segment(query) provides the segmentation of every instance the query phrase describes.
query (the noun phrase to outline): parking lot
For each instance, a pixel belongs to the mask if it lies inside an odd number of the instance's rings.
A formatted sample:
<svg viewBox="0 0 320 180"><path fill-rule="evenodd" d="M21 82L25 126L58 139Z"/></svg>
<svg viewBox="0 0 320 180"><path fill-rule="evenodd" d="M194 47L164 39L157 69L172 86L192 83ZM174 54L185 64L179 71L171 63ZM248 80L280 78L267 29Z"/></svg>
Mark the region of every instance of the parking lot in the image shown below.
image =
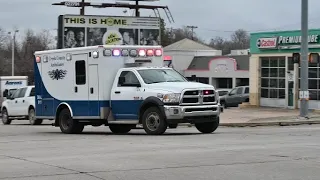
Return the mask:
<svg viewBox="0 0 320 180"><path fill-rule="evenodd" d="M230 128L220 127L215 133L206 135L200 134L195 128L181 127L177 129L170 129L162 136L149 136L141 129L132 130L128 135L113 135L106 126L97 128L89 126L85 128L84 134L76 135L70 135L62 134L58 128L52 127L46 120L45 125L35 126L30 126L27 121L21 121L5 126L0 124L0 179L28 179L32 180L45 179L87 179L105 179L109 180L128 179L155 179L172 179L176 180L213 179L243 180L254 179L273 179L289 180L313 179L318 180L320 175L319 167L320 163L320 126L314 125L310 126L243 128Z"/></svg>

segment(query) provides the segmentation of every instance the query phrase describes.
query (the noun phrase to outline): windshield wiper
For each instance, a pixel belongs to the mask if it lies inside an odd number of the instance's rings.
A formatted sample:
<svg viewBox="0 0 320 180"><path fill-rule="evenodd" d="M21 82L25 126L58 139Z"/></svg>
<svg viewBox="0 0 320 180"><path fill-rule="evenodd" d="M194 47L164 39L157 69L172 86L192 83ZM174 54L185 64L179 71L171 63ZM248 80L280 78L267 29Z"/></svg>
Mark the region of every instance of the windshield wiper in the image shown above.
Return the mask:
<svg viewBox="0 0 320 180"><path fill-rule="evenodd" d="M183 82L179 80L168 80L170 81L165 81L168 82Z"/></svg>

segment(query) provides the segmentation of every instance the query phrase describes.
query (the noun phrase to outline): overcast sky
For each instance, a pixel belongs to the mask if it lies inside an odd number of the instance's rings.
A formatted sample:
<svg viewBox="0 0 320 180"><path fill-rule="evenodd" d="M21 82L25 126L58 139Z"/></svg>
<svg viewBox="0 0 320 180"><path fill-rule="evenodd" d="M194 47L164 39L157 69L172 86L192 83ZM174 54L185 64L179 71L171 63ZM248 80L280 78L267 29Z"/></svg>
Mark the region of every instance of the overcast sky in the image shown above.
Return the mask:
<svg viewBox="0 0 320 180"><path fill-rule="evenodd" d="M170 27L180 27L186 25L194 25L199 27L195 32L204 39L209 39L216 36L230 37L231 31L241 28L251 31L269 31L278 30L299 29L300 27L301 0L159 0L161 1L148 4L168 5L176 23L166 23ZM30 28L35 29L52 29L57 28L57 19L60 14L79 14L79 8L70 8L59 6L52 6L52 2L60 2L64 0L0 0L1 4L0 9L0 26L6 29L11 29L15 26L21 29ZM309 0L309 28L315 28L320 27L320 0ZM110 15L123 15L123 9L112 8L104 9L97 9L88 7L85 14ZM115 2L115 0L86 0L89 2ZM154 16L153 11L143 11L142 15L148 16L150 15ZM78 0L69 0L73 2Z"/></svg>

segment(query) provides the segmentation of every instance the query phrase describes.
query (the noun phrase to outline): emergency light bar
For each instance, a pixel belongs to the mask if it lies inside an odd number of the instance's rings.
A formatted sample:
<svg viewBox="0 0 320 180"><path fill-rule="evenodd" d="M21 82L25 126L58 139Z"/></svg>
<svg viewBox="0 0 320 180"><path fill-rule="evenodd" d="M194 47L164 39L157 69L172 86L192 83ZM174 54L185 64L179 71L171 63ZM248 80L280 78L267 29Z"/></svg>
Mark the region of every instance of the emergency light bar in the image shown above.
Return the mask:
<svg viewBox="0 0 320 180"><path fill-rule="evenodd" d="M117 57L121 56L128 57L126 56L135 57L145 57L158 56L156 57L162 56L162 50L160 49L138 49L140 50L132 49L106 49L103 51L103 55L106 56L113 56Z"/></svg>

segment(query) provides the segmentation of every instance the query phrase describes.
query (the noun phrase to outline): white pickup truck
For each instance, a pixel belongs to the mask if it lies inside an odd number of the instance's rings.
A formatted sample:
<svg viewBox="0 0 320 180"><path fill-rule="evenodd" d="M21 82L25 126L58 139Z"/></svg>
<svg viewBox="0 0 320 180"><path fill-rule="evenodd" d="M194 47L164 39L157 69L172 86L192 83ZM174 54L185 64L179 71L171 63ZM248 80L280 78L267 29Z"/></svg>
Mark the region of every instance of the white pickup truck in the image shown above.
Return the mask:
<svg viewBox="0 0 320 180"><path fill-rule="evenodd" d="M12 95L7 97L7 99L3 102L1 107L2 113L2 120L3 124L8 125L6 124L11 124L12 120L16 119L19 120L29 120L30 124L33 125L38 125L42 123L42 120L35 120L35 87L33 86L25 86L27 87L22 87L17 89Z"/></svg>

